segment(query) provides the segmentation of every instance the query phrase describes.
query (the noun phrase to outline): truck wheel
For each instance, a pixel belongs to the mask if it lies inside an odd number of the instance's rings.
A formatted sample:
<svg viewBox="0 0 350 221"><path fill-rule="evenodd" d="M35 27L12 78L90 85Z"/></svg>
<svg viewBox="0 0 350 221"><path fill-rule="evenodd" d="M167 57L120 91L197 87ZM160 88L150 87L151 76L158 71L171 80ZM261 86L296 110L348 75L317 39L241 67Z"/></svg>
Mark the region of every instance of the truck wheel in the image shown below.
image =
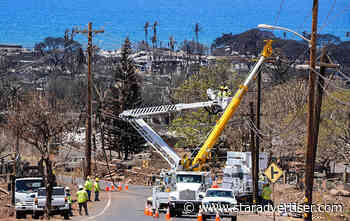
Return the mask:
<svg viewBox="0 0 350 221"><path fill-rule="evenodd" d="M35 219L39 219L39 214L35 212L34 211L32 218Z"/></svg>
<svg viewBox="0 0 350 221"><path fill-rule="evenodd" d="M22 219L24 215L22 212L18 211L16 211L16 219Z"/></svg>
<svg viewBox="0 0 350 221"><path fill-rule="evenodd" d="M231 216L231 221L237 221L237 216L233 216L232 218Z"/></svg>
<svg viewBox="0 0 350 221"><path fill-rule="evenodd" d="M175 217L175 213L174 209L171 209L170 207L169 211L170 217Z"/></svg>
<svg viewBox="0 0 350 221"><path fill-rule="evenodd" d="M66 210L63 214L64 219L67 220L69 219L69 212L67 211Z"/></svg>

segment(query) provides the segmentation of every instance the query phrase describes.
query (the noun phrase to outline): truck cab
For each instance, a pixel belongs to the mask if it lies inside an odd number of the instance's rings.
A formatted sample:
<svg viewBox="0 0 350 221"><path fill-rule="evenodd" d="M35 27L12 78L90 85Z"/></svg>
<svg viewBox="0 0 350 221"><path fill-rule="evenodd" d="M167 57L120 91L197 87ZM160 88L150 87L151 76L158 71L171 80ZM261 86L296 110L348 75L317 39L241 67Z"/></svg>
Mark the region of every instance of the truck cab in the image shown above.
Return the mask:
<svg viewBox="0 0 350 221"><path fill-rule="evenodd" d="M169 193L169 208L170 216L177 216L179 217L184 216L188 216L197 215L202 199L205 195L205 191L210 187L211 183L211 177L209 172L196 172L180 171L175 172L175 190Z"/></svg>
<svg viewBox="0 0 350 221"><path fill-rule="evenodd" d="M38 177L28 177L26 178L17 178L15 181L15 202L16 218L18 219L22 218L26 216L26 214L32 214L34 206L34 199L38 189L44 186L43 179L44 178Z"/></svg>

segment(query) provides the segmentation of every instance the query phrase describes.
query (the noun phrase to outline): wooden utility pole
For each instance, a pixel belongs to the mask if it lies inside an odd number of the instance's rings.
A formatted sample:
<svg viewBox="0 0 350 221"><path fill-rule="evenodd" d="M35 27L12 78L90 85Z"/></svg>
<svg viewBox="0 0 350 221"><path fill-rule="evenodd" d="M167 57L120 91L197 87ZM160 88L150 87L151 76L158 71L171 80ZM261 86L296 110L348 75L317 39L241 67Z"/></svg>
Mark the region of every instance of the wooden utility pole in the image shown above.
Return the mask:
<svg viewBox="0 0 350 221"><path fill-rule="evenodd" d="M308 114L307 137L307 146L305 168L305 202L311 209L312 203L313 182L314 176L315 159L317 148L316 134L315 121L315 110L314 112L315 104L315 93L316 73L314 72L315 68L316 48L317 28L318 10L318 0L313 0L312 19L312 26L310 54L310 60L309 83L308 108ZM304 220L312 221L312 214L311 210L304 213Z"/></svg>
<svg viewBox="0 0 350 221"><path fill-rule="evenodd" d="M253 163L255 160L255 167L251 168L254 169L253 174L253 202L256 203L258 202L258 191L259 185L258 187L259 171L259 163L260 141L259 136L260 124L260 120L261 100L261 72L260 70L257 74L257 94L256 113L256 119L255 123L257 131L255 137L255 151L254 158Z"/></svg>
<svg viewBox="0 0 350 221"><path fill-rule="evenodd" d="M86 148L85 152L86 162L86 167L84 172L84 176L85 178L90 175L91 175L91 141L92 127L91 129L92 123L92 82L91 69L92 45L92 40L93 34L104 33L104 30L92 30L92 24L90 21L88 25L88 30L73 30L73 33L79 33L88 34L88 46L87 50L88 54L88 71L87 75L88 85L87 91L88 96L87 105L87 118L86 139Z"/></svg>
<svg viewBox="0 0 350 221"><path fill-rule="evenodd" d="M317 79L316 97L315 100L315 136L316 146L317 148L319 130L320 118L322 104L322 100L323 94L325 72L327 67L321 65L320 67L320 71L319 75ZM323 62L329 62L327 57L326 56L326 50L324 47L322 50L322 54L320 60L321 64Z"/></svg>
<svg viewBox="0 0 350 221"><path fill-rule="evenodd" d="M253 202L254 204L257 203L258 198L257 197L257 186L255 186L255 182L256 184L258 179L256 171L257 165L256 155L255 136L256 136L255 132L253 128L255 127L255 117L253 101L249 103L250 111L250 115L251 127L250 131L251 135L250 136L251 140L250 144L251 143L250 147L252 164L252 171L253 189Z"/></svg>

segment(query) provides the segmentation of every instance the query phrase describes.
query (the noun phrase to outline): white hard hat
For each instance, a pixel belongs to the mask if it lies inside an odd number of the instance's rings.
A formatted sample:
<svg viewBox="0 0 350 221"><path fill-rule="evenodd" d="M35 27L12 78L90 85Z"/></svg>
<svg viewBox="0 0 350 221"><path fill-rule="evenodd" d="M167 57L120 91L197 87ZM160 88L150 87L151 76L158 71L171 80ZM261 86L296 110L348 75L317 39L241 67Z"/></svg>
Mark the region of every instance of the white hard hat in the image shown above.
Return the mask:
<svg viewBox="0 0 350 221"><path fill-rule="evenodd" d="M83 186L81 185L78 186L79 189L83 189Z"/></svg>
<svg viewBox="0 0 350 221"><path fill-rule="evenodd" d="M65 186L65 190L68 191L71 189L67 186L66 188Z"/></svg>

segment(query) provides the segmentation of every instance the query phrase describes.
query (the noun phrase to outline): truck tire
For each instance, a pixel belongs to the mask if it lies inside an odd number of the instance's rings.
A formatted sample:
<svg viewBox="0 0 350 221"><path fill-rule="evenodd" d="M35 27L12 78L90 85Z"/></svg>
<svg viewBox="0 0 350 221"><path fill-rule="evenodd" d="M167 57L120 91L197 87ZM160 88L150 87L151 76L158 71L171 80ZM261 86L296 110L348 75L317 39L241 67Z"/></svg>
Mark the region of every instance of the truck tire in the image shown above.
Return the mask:
<svg viewBox="0 0 350 221"><path fill-rule="evenodd" d="M39 214L35 212L34 211L32 218L35 219L39 219Z"/></svg>
<svg viewBox="0 0 350 221"><path fill-rule="evenodd" d="M20 211L16 211L16 219L22 219L24 217L24 213Z"/></svg>
<svg viewBox="0 0 350 221"><path fill-rule="evenodd" d="M231 219L231 221L237 221L237 216L232 216Z"/></svg>
<svg viewBox="0 0 350 221"><path fill-rule="evenodd" d="M63 216L65 220L69 220L69 211L64 211Z"/></svg>
<svg viewBox="0 0 350 221"><path fill-rule="evenodd" d="M175 213L174 209L170 208L169 207L169 211L170 217L175 217L176 214Z"/></svg>

